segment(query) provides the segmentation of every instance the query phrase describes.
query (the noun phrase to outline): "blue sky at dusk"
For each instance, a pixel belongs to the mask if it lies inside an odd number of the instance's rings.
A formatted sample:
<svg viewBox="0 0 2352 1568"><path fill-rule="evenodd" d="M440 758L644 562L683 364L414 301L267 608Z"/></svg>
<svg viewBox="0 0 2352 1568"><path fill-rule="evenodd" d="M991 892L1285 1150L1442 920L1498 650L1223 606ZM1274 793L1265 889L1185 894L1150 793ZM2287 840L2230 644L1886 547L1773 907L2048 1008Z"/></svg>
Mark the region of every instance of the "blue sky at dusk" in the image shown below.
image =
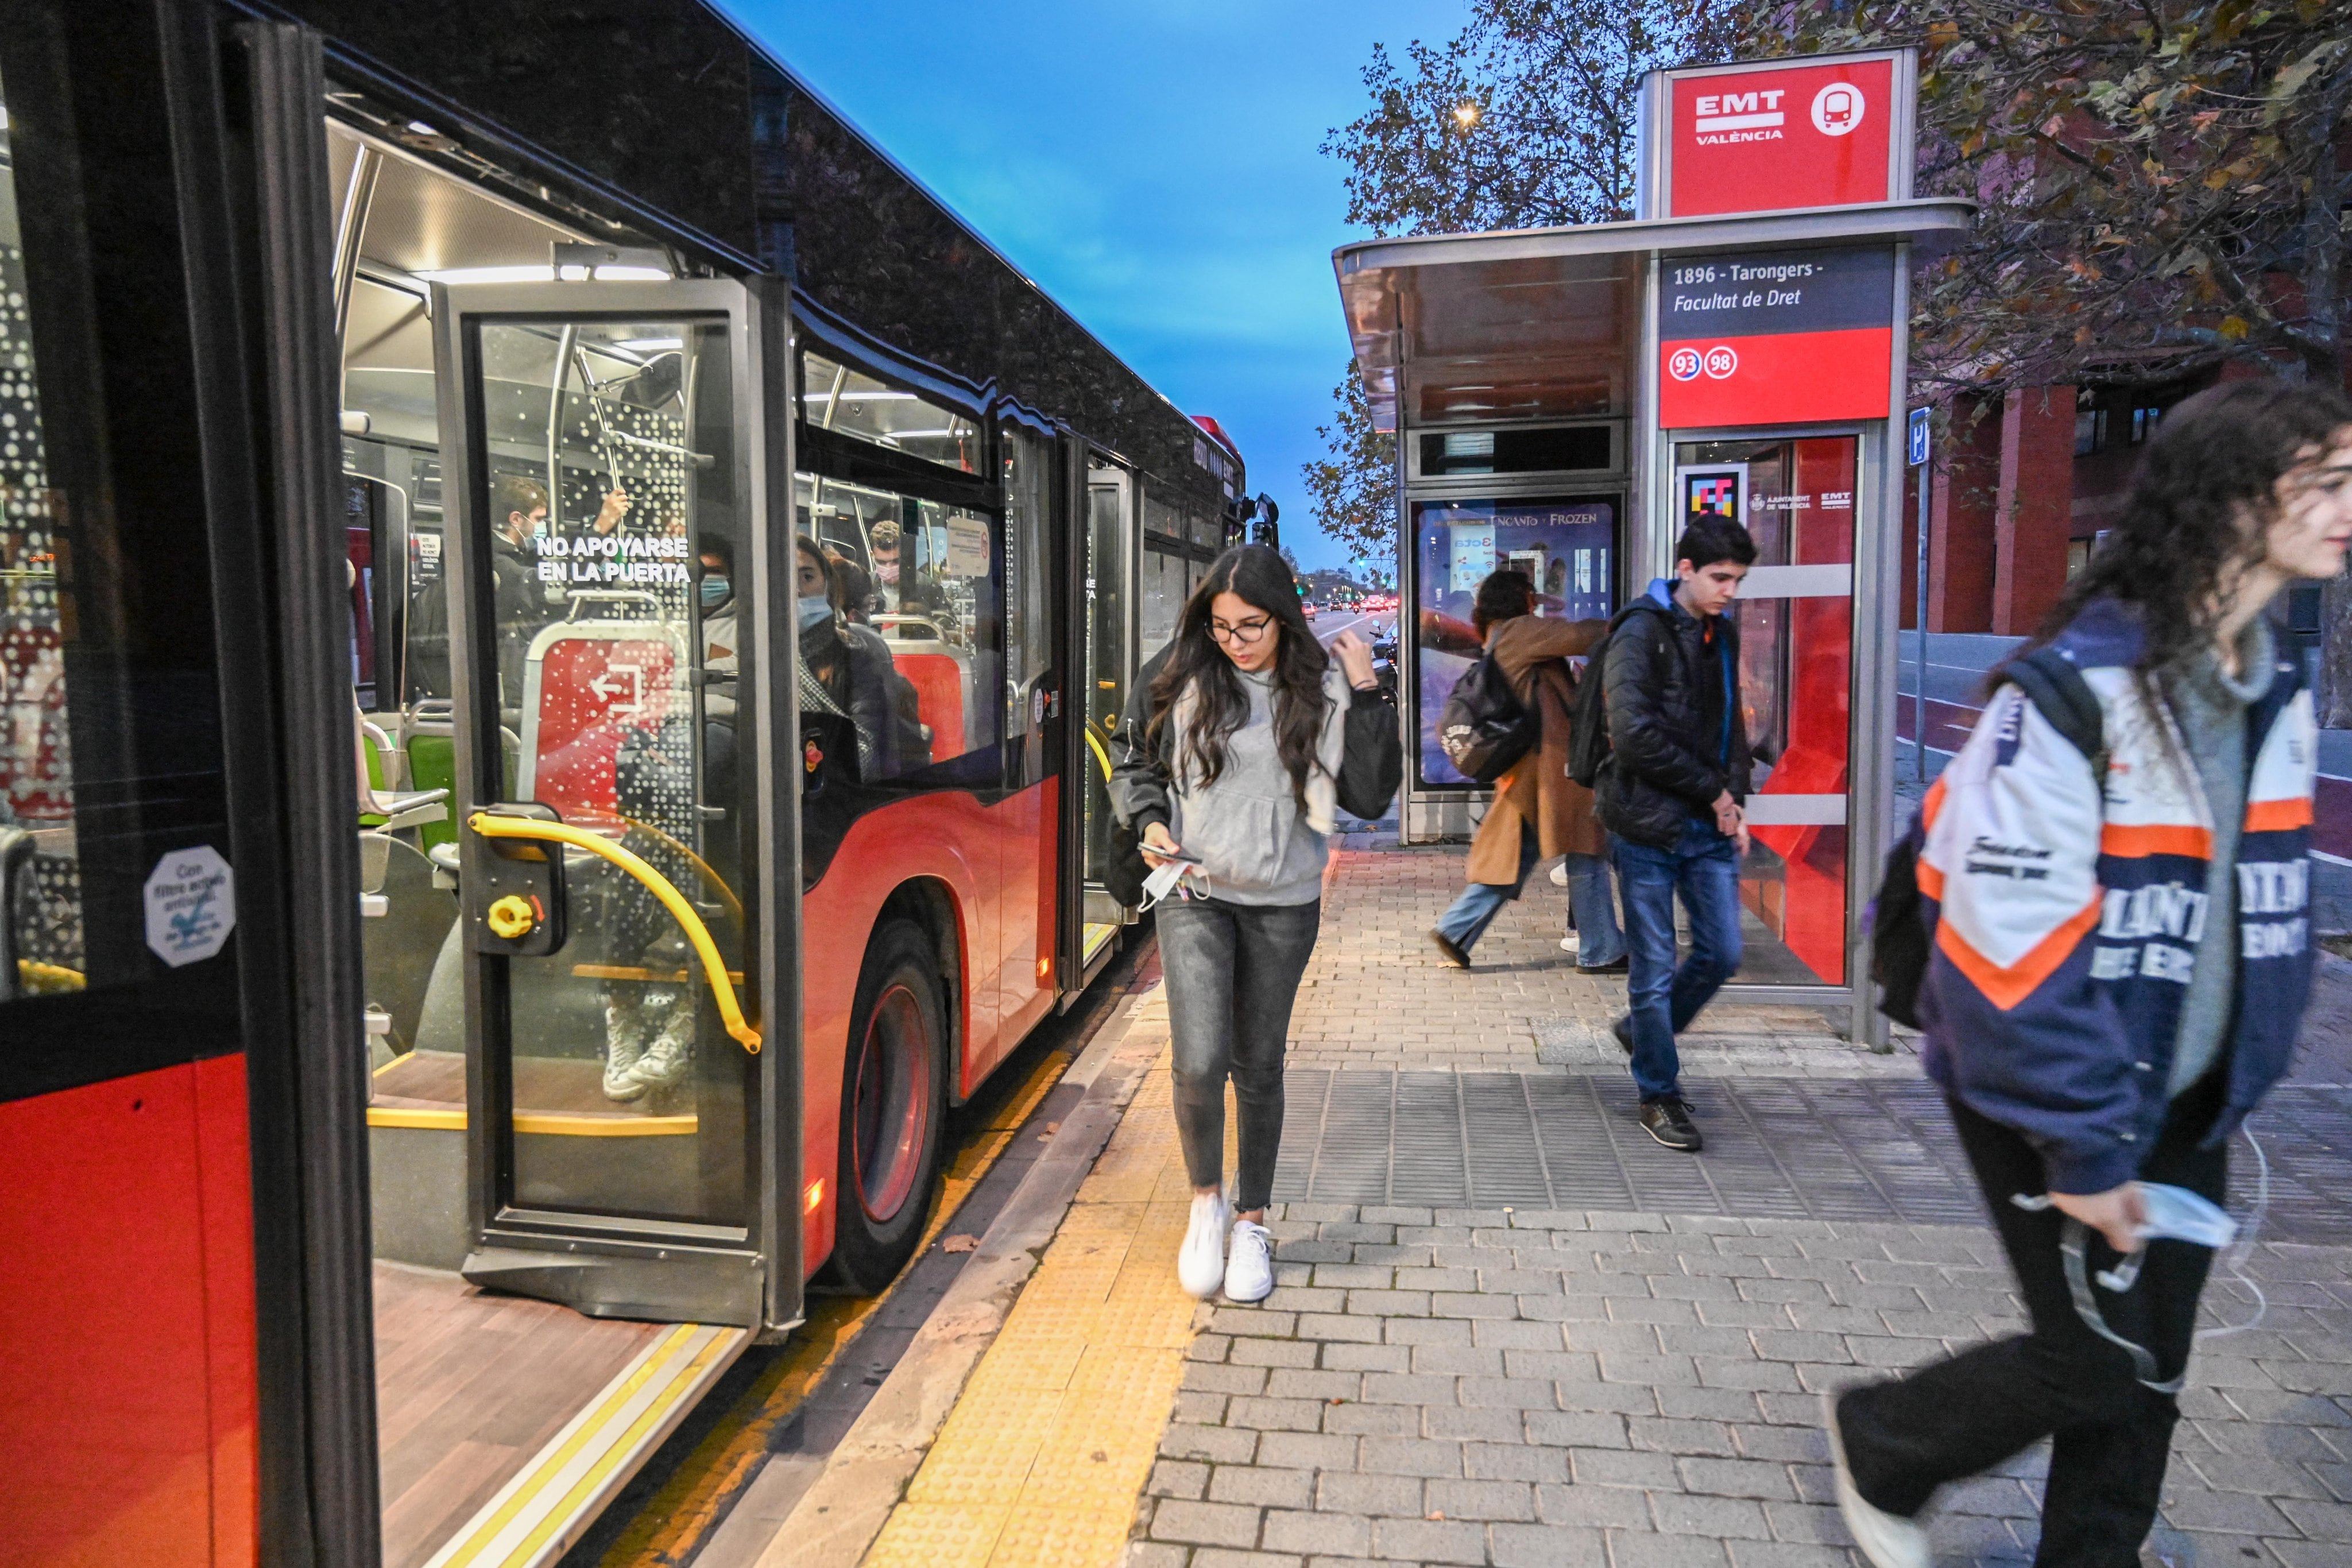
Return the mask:
<svg viewBox="0 0 2352 1568"><path fill-rule="evenodd" d="M1327 130L1356 117L1365 100L1359 72L1375 42L1444 41L1464 24L1465 0L1198 0L1184 4L1012 0L985 6L927 0L866 6L721 0L740 20L1186 413L1216 415L1244 452L1252 486L1281 503L1285 539L1308 566L1342 564L1342 552L1313 530L1298 467L1313 456L1348 350L1328 254L1362 233L1345 224L1340 165L1317 152Z"/></svg>

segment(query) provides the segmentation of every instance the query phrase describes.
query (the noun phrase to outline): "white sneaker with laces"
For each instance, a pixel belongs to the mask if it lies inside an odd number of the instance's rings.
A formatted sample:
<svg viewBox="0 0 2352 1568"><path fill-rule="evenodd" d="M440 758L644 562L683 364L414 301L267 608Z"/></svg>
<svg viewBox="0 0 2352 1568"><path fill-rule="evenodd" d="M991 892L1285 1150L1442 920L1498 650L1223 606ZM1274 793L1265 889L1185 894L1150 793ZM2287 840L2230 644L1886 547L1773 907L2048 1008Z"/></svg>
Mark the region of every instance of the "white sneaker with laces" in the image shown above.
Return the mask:
<svg viewBox="0 0 2352 1568"><path fill-rule="evenodd" d="M1242 1218L1233 1224L1229 1253L1223 1275L1223 1291L1228 1300L1241 1304L1265 1300L1273 1288L1270 1232L1262 1225Z"/></svg>
<svg viewBox="0 0 2352 1568"><path fill-rule="evenodd" d="M1188 1293L1200 1300L1214 1295L1225 1279L1225 1244L1227 1229L1232 1224L1232 1212L1223 1192L1194 1195L1187 1233L1181 1246L1178 1262L1179 1282Z"/></svg>
<svg viewBox="0 0 2352 1568"><path fill-rule="evenodd" d="M1825 1393L1822 1397L1824 1428L1828 1435L1833 1464L1835 1495L1841 1515L1859 1551L1874 1568L1933 1568L1933 1556L1927 1531L1915 1521L1881 1511L1863 1499L1851 1475L1837 1415L1834 1395Z"/></svg>

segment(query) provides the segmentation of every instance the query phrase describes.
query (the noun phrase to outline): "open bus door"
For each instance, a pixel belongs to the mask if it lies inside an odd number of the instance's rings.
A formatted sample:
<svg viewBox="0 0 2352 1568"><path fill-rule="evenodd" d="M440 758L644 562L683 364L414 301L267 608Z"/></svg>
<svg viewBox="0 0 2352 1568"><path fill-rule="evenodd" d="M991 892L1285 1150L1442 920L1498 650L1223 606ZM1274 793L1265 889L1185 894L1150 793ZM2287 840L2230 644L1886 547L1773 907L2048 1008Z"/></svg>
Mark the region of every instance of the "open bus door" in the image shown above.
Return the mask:
<svg viewBox="0 0 2352 1568"><path fill-rule="evenodd" d="M1137 667L1135 559L1137 488L1133 474L1115 460L1078 445L1072 458L1075 510L1070 566L1069 667L1076 671L1066 769L1080 800L1071 818L1079 852L1064 857L1066 885L1061 905L1066 998L1073 998L1114 955L1122 927L1135 918L1104 886L1104 868L1110 853L1109 743L1123 713Z"/></svg>
<svg viewBox="0 0 2352 1568"><path fill-rule="evenodd" d="M457 883L457 914L436 967L463 994L461 1051L413 1049L377 1070L374 1107L445 1097L464 1082L463 1276L476 1283L562 1302L588 1314L773 1332L801 1315L800 1102L796 775L775 756L777 737L793 735L792 640L778 618L776 543L788 538L773 494L791 473L782 395L787 299L781 287L726 281L436 286L431 309L449 512L446 673L456 834L435 858Z"/></svg>

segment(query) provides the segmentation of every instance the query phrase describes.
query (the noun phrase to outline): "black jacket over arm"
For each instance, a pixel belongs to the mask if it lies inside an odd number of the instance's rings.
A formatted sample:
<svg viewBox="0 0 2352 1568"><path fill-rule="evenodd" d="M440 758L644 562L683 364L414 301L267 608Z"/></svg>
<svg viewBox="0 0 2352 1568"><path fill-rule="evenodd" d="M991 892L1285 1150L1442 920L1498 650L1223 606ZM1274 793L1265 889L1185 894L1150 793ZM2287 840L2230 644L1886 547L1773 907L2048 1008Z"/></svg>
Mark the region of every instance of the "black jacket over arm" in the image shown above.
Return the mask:
<svg viewBox="0 0 2352 1568"><path fill-rule="evenodd" d="M1138 835L1153 821L1166 826L1172 815L1169 756L1170 734L1164 729L1156 748L1145 744L1152 715L1150 689L1171 655L1165 648L1145 664L1130 689L1119 726L1111 741L1112 769L1109 791L1114 814L1120 826ZM1396 708L1388 692L1377 689L1354 691L1345 717L1344 751L1336 789L1339 807L1361 820L1378 820L1394 799L1402 780L1402 750Z"/></svg>

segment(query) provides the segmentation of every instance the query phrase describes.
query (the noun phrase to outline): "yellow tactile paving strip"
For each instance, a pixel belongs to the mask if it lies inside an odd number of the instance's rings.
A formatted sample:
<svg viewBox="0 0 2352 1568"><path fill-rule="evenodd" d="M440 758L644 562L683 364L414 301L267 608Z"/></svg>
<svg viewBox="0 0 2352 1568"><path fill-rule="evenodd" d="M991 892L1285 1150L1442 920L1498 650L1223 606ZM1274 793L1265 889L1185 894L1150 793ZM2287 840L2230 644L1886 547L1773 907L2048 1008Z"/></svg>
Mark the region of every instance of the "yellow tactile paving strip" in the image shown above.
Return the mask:
<svg viewBox="0 0 2352 1568"><path fill-rule="evenodd" d="M1174 1258L1188 1219L1191 1192L1176 1142L1168 1060L1162 1051L1058 1231L865 1562L866 1568L1109 1568L1118 1561L1181 1377L1197 1305L1175 1281ZM1137 1027L1165 1027L1165 997L1152 996L1138 1009Z"/></svg>
<svg viewBox="0 0 2352 1568"><path fill-rule="evenodd" d="M602 1558L604 1568L683 1561L713 1526L724 1506L756 1473L776 1429L791 1416L890 1297L888 1291L876 1297L812 1297L806 1321L793 1334L790 1349L746 1393L729 1419L722 1421ZM1041 1055L1024 1080L990 1116L986 1127L954 1152L943 1179L943 1191L916 1259L952 1225L966 1197L992 1168L1070 1063L1070 1054L1057 1051Z"/></svg>

